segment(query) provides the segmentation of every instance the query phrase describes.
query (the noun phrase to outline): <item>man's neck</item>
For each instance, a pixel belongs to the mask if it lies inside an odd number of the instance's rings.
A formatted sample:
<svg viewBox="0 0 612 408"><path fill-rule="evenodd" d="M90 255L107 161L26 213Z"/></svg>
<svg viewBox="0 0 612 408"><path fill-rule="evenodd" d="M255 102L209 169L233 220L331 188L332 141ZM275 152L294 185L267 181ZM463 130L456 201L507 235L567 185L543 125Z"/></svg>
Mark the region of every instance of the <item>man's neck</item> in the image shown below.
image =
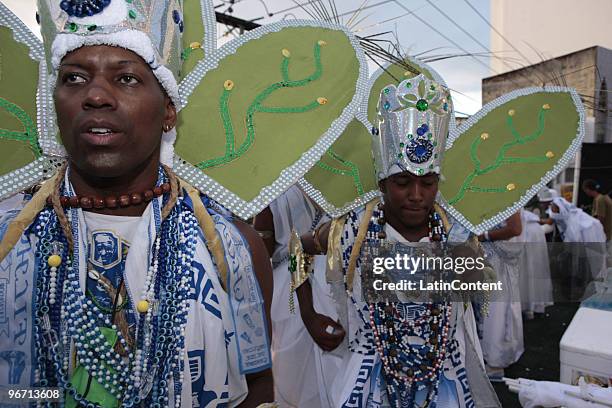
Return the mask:
<svg viewBox="0 0 612 408"><path fill-rule="evenodd" d="M71 166L69 174L70 181L77 195L89 197L99 197L104 198L109 196L113 196L117 198L122 195L128 195L132 193L141 193L155 186L158 178L158 162L152 162L135 169L128 174L115 177L99 177L95 175L89 175L81 173L76 167ZM141 216L149 203L143 201L141 204L125 207L97 209L91 209L90 211L102 214L128 216Z"/></svg>
<svg viewBox="0 0 612 408"><path fill-rule="evenodd" d="M423 238L429 236L429 221L427 217L425 222L420 225L412 226L407 226L400 221L399 218L395 217L387 212L385 213L386 222L392 227L403 237L407 240L411 242L418 242Z"/></svg>

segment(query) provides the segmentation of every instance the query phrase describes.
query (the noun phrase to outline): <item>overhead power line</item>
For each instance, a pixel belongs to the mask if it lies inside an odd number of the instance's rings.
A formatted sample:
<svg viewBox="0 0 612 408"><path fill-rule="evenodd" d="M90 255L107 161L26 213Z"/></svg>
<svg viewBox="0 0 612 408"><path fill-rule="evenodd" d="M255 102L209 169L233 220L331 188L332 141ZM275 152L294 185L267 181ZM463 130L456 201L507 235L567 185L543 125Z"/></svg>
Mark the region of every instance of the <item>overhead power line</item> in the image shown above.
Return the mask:
<svg viewBox="0 0 612 408"><path fill-rule="evenodd" d="M499 36L516 52L530 65L534 64L519 50L500 32L493 26L491 22L476 9L468 0L464 0L467 5Z"/></svg>

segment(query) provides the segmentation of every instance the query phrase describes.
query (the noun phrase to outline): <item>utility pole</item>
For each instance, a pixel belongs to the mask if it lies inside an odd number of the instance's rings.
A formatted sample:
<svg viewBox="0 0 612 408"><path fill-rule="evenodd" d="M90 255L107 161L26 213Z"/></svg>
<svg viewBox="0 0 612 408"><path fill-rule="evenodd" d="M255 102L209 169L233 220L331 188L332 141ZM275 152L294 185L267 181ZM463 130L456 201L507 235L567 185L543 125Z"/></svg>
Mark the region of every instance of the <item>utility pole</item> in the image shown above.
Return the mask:
<svg viewBox="0 0 612 408"><path fill-rule="evenodd" d="M216 16L216 21L219 23L239 30L241 35L245 31L249 31L261 26L259 24L252 21L241 19L225 13L215 12Z"/></svg>

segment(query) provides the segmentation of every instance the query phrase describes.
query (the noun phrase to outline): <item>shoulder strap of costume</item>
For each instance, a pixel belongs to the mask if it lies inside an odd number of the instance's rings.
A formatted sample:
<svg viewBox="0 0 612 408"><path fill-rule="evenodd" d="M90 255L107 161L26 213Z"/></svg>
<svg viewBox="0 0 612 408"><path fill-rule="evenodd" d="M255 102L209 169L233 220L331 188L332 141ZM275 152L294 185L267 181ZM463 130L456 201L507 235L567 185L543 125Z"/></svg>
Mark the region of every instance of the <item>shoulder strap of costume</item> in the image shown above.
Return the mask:
<svg viewBox="0 0 612 408"><path fill-rule="evenodd" d="M360 254L362 245L368 229L368 225L374 209L380 200L378 198L369 202L366 206L365 211L361 220L357 235L350 255L347 273L347 287L352 290L354 276L357 260Z"/></svg>
<svg viewBox="0 0 612 408"><path fill-rule="evenodd" d="M10 224L5 235L0 244L0 263L9 254L24 232L46 205L46 201L52 192L55 185L57 177L62 176L58 173L42 185L41 188L24 207L17 216Z"/></svg>
<svg viewBox="0 0 612 408"><path fill-rule="evenodd" d="M334 218L331 223L328 235L327 262L327 268L326 279L328 283L339 281L341 277L342 273L337 271L341 271L342 263L342 250L340 240L343 232L347 217L346 213L344 216L338 218ZM339 274L335 275L336 271Z"/></svg>
<svg viewBox="0 0 612 408"><path fill-rule="evenodd" d="M227 278L228 269L221 240L215 227L215 223L202 202L199 191L181 179L181 185L187 192L193 204L194 214L203 232L206 239L206 244L213 257L218 270L219 280L224 290L226 290Z"/></svg>

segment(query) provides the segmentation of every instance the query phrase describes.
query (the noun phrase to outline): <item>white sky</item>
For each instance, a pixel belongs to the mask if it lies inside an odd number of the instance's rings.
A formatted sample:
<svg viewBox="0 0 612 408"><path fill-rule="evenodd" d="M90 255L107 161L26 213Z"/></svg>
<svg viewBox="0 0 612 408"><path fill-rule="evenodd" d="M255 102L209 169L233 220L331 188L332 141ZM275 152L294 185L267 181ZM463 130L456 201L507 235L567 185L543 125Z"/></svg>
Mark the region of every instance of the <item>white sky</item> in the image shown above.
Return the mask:
<svg viewBox="0 0 612 408"><path fill-rule="evenodd" d="M403 48L412 55L429 51L429 55L452 54L461 54L465 52L456 45L471 53L487 52L490 45L490 30L486 23L471 10L464 0L368 0L364 9L357 20L361 20L354 29L357 35L364 36L388 31L395 32ZM433 62L432 66L439 72L453 91L455 108L458 113L474 114L481 106L481 78L494 74L488 70L489 63L488 58L475 58L468 56ZM298 7L286 12L280 11L294 7L296 3L292 0L235 0L233 7L233 16L251 20L260 17L256 22L265 23L286 18L310 18L306 12ZM20 17L30 27L37 29L35 21L36 0L0 0ZM339 14L350 13L343 17L345 22L351 16L353 11L361 6L364 0L334 0ZM469 0L485 17L489 18L489 0ZM213 0L217 11L227 12L230 0ZM223 38L225 27L218 25L220 44L229 37ZM485 48L478 44L457 26L462 28L478 40ZM455 24L444 17L434 6L451 17ZM267 17L268 11L274 13L272 17ZM303 4L309 0L298 0ZM328 6L330 0L323 0ZM387 38L394 39L391 33ZM433 30L430 26L434 27L440 34Z"/></svg>

